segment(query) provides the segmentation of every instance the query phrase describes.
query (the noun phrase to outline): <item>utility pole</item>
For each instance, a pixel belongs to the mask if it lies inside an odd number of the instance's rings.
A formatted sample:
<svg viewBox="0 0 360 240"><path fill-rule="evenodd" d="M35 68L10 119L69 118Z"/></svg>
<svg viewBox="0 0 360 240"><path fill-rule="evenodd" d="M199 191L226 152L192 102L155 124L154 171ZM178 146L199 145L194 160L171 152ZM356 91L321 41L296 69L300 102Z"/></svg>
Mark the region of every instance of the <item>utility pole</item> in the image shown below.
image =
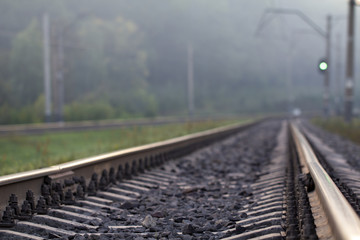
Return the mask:
<svg viewBox="0 0 360 240"><path fill-rule="evenodd" d="M286 81L287 85L288 103L288 112L290 113L294 106L293 84L292 76L293 64L293 59L294 51L291 46L292 44L292 40L289 45L289 52L286 59L287 61L287 65L288 65L286 69L287 69L286 74L287 74Z"/></svg>
<svg viewBox="0 0 360 240"><path fill-rule="evenodd" d="M51 83L50 56L50 34L49 17L47 13L44 13L43 18L43 54L44 54L43 58L44 68L44 79L45 111L45 122L50 122L51 120L52 111L51 96Z"/></svg>
<svg viewBox="0 0 360 240"><path fill-rule="evenodd" d="M324 83L324 94L323 98L324 104L323 102L324 110L324 116L327 118L329 115L329 96L330 74L330 70L329 68L326 72L325 70ZM331 55L331 50L330 52L331 44L331 39L332 19L331 15L328 15L327 17L327 21L326 40L326 55L325 59L326 59L328 65L331 65L330 61Z"/></svg>
<svg viewBox="0 0 360 240"><path fill-rule="evenodd" d="M58 98L58 104L57 121L59 122L63 122L63 115L64 95L64 51L63 36L63 32L59 30L58 39L58 46L57 44L58 49L57 70L57 78L58 86L57 84Z"/></svg>
<svg viewBox="0 0 360 240"><path fill-rule="evenodd" d="M188 46L188 61L187 59L188 65L188 107L188 112L190 117L192 117L194 113L194 71L193 52L193 48L191 43L189 43Z"/></svg>
<svg viewBox="0 0 360 240"><path fill-rule="evenodd" d="M336 64L336 88L335 92L336 96L335 100L336 104L336 112L339 117L341 113L341 105L342 101L341 100L342 84L341 60L342 56L341 55L341 38L340 34L337 35L336 50L337 59Z"/></svg>
<svg viewBox="0 0 360 240"><path fill-rule="evenodd" d="M345 121L349 123L352 121L353 109L353 102L354 80L354 26L355 10L354 12L355 4L355 0L350 0L349 3L348 27L347 52L346 71L345 96L344 103L345 103L344 110L344 117Z"/></svg>
<svg viewBox="0 0 360 240"><path fill-rule="evenodd" d="M58 105L59 107L58 101L59 97L58 96L58 79L57 75L58 71L58 53L57 49L58 41L57 37L58 25L57 23L53 23L51 27L51 42L52 44L50 45L51 49L51 66L52 72L51 70L52 84L52 93L53 112L52 121L58 121Z"/></svg>

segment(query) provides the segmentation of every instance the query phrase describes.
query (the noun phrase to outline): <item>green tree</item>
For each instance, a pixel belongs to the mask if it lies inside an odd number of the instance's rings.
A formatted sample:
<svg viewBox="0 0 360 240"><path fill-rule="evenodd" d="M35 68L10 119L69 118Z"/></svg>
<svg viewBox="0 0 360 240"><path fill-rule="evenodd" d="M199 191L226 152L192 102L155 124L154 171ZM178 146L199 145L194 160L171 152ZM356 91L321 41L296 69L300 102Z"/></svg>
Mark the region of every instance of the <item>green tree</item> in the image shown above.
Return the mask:
<svg viewBox="0 0 360 240"><path fill-rule="evenodd" d="M147 54L142 44L143 34L134 22L118 17L114 20L106 20L95 17L83 21L76 30L76 41L83 48L69 52L70 66L66 79L66 88L67 102L72 106L67 109L68 115L74 109L82 103L94 103L101 99L101 106L106 106L106 112L102 115L108 117L132 115L154 115L156 111L156 99L149 93L147 81L148 72L147 65ZM76 100L76 105L71 103ZM90 112L92 108L87 108ZM91 118L90 113L87 118Z"/></svg>
<svg viewBox="0 0 360 240"><path fill-rule="evenodd" d="M42 85L43 81L42 60L42 48L41 33L37 21L33 20L24 31L17 34L13 41L10 59L11 85L12 93L12 102L15 106L32 104L44 90Z"/></svg>

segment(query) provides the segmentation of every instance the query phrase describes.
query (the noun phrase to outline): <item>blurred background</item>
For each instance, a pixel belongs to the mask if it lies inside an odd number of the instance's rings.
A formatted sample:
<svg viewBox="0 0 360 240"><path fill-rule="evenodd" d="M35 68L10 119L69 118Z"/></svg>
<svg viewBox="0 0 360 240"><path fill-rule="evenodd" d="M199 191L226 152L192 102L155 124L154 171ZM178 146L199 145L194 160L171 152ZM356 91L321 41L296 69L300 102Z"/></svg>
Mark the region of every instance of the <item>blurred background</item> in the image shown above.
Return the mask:
<svg viewBox="0 0 360 240"><path fill-rule="evenodd" d="M148 0L108 0L104 1L86 0L71 1L67 0L0 0L0 124L34 123L48 121L73 121L107 119L166 116L205 116L276 113L285 113L297 108L309 113L322 114L324 75L318 69L319 60L325 57L325 41L323 36L297 14L279 14L264 10L277 8L296 9L305 15L325 33L327 15L332 14L332 23L329 70L330 83L329 114L340 114L343 110L348 0L304 0L300 1L270 0L170 0L166 1ZM355 108L358 98L359 84L355 84ZM355 68L355 80L359 75L359 68ZM360 49L355 48L355 63ZM360 40L356 37L356 45Z"/></svg>

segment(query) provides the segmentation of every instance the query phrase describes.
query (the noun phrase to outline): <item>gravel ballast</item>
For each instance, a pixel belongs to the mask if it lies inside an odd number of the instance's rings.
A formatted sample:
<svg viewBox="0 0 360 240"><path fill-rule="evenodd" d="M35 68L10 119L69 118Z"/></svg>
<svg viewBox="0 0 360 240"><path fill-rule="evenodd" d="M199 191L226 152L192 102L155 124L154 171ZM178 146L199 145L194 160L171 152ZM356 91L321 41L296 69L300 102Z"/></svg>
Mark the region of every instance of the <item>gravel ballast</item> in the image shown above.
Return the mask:
<svg viewBox="0 0 360 240"><path fill-rule="evenodd" d="M155 189L141 196L136 202L129 203L132 207L124 208L122 212L115 212L102 222L103 233L107 231L106 226L113 225L140 225L142 228L136 228L120 233L122 237L131 239L136 236L136 239L148 238L179 239L217 239L229 235L220 231L235 227L237 233L245 232L245 228L235 223L247 217L246 213L239 215L238 210L252 201L247 197L252 196L252 189L248 187L243 187L255 182L258 177L256 173L270 161L269 157L276 144L276 138L280 126L279 122L274 121L259 125L219 143L214 144L168 164L162 168L178 178L170 183L166 189Z"/></svg>
<svg viewBox="0 0 360 240"><path fill-rule="evenodd" d="M143 183L151 189L147 191L143 191L139 196L128 195L135 200L129 200L110 203L107 208L90 213L75 211L82 214L91 216L95 219L85 219L81 221L82 225L66 230L76 232L78 234L62 238L66 239L164 239L216 239L245 232L247 228L235 222L248 218L246 212L239 214L240 210L253 203L253 189L249 186L259 178L259 174L270 162L270 157L277 144L277 138L282 122L273 120L265 122L251 127L229 138L206 147L181 158L168 161L161 167L154 170L168 179L166 186L150 180ZM15 229L26 232L31 234L30 230L18 225ZM139 179L146 178L146 174L139 174ZM131 181L135 184L138 180L134 177ZM121 184L116 187L122 188L127 184ZM55 227L58 223L54 222L49 224ZM53 234L49 233L48 237L57 237ZM57 212L57 217L61 217L61 212ZM229 229L236 229L233 231L224 232ZM34 231L33 234L37 235L40 233ZM94 229L90 226L100 226ZM75 205L81 206L78 201Z"/></svg>

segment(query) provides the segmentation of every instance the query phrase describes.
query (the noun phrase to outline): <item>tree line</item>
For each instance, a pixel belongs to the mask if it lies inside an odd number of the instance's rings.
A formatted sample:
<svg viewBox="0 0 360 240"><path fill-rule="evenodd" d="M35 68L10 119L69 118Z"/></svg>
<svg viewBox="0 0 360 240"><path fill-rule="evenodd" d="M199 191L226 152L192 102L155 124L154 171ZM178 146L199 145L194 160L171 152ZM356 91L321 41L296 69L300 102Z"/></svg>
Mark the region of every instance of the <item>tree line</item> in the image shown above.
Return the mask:
<svg viewBox="0 0 360 240"><path fill-rule="evenodd" d="M59 32L63 32L64 58L62 69L64 76L64 117L65 121L136 117L151 117L159 115L187 115L187 49L190 43L194 50L194 76L195 86L194 101L196 114L235 114L265 111L282 111L286 109L285 78L279 77L280 63L276 61L263 64L262 59L276 54L274 49L264 49L260 56L257 50L262 41L253 38L254 24L245 21L254 18L251 11L242 10L243 8L256 9L258 4L229 0L220 1L214 0L175 0L159 2L155 0L109 0L105 1L85 0L74 1L66 0L47 1L43 0L0 0L0 124L38 122L44 122L43 44L42 15L46 12L50 17L52 69L52 88L53 112L57 105L56 92L56 58Z"/></svg>

